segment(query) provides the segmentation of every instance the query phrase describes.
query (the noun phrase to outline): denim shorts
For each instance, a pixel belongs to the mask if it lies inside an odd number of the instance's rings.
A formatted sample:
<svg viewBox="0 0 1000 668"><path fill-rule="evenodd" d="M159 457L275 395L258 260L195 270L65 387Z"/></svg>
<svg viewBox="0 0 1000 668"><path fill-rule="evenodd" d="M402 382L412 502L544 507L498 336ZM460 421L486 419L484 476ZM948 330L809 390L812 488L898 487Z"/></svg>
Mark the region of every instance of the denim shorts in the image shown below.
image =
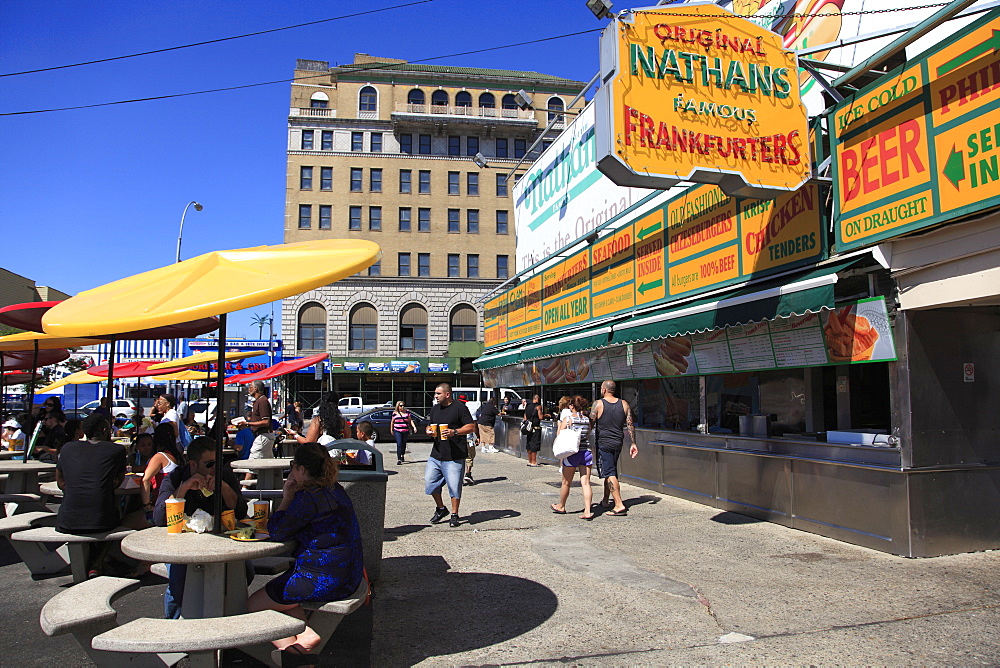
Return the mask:
<svg viewBox="0 0 1000 668"><path fill-rule="evenodd" d="M447 484L450 497L456 499L461 499L464 472L465 468L465 460L449 461L441 461L429 456L425 470L425 494L430 495L441 490Z"/></svg>

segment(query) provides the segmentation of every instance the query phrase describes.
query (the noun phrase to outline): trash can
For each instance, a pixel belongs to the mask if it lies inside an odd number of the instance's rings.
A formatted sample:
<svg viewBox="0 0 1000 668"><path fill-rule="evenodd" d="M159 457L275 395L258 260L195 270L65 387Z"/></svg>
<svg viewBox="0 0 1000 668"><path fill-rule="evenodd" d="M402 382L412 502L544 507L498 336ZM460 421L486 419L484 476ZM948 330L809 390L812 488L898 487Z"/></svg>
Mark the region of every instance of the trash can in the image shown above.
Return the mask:
<svg viewBox="0 0 1000 668"><path fill-rule="evenodd" d="M354 439L340 439L332 443L328 447L344 450L364 450L370 453L372 461L370 466L355 466L341 469L338 479L350 497L360 526L364 555L364 564L371 582L379 580L382 559L386 493L388 476L384 469L382 453L364 442Z"/></svg>

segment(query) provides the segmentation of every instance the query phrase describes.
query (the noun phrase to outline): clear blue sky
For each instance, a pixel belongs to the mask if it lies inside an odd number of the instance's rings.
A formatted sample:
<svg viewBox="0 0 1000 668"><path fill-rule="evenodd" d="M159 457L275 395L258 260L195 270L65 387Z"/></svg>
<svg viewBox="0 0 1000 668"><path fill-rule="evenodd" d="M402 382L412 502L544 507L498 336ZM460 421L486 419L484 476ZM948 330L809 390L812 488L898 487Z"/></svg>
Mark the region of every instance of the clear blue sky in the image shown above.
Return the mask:
<svg viewBox="0 0 1000 668"><path fill-rule="evenodd" d="M234 91L71 111L0 117L0 227L4 234L2 267L70 294L173 262L179 221L186 202L197 199L206 209L187 212L181 255L186 258L212 250L282 243L286 132L290 84L281 83ZM580 0L433 0L425 4L265 35L101 64L0 78L0 113L89 104L289 79L297 57L349 64L355 52L416 60L602 27ZM0 74L44 68L197 42L396 5L403 1L286 3L269 0L213 1L209 0L81 1L4 0L0 5ZM437 64L533 70L586 82L598 71L597 32L538 44L432 61ZM257 337L257 328L249 326L251 313L269 313L268 305L232 316L229 335Z"/></svg>

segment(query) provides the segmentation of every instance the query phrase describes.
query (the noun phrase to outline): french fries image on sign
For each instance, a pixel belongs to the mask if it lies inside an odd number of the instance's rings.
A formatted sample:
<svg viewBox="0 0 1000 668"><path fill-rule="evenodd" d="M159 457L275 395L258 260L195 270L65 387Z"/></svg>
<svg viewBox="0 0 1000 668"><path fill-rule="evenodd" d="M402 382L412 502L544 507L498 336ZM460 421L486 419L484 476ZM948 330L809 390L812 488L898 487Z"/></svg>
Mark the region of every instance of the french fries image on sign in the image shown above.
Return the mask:
<svg viewBox="0 0 1000 668"><path fill-rule="evenodd" d="M870 359L876 342L879 338L879 333L871 324L867 318L850 312L852 307L848 306L828 314L824 330L830 357L836 361L864 361Z"/></svg>
<svg viewBox="0 0 1000 668"><path fill-rule="evenodd" d="M692 345L689 337L675 337L660 341L654 344L652 355L657 372L662 376L669 376L682 375L687 372L689 365L687 358L692 353Z"/></svg>

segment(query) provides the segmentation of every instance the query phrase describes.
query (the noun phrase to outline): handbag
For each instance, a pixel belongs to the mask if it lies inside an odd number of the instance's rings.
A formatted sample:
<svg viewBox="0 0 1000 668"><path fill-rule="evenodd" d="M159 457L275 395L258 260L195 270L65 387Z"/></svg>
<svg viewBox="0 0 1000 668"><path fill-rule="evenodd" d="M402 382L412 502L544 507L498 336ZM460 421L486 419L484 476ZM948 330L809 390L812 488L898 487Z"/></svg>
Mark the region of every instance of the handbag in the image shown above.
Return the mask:
<svg viewBox="0 0 1000 668"><path fill-rule="evenodd" d="M579 449L581 438L580 432L574 429L564 429L558 432L553 444L553 457L560 460L577 453Z"/></svg>
<svg viewBox="0 0 1000 668"><path fill-rule="evenodd" d="M530 435L534 429L532 424L530 420L526 419L521 422L520 428L520 432L525 435Z"/></svg>

